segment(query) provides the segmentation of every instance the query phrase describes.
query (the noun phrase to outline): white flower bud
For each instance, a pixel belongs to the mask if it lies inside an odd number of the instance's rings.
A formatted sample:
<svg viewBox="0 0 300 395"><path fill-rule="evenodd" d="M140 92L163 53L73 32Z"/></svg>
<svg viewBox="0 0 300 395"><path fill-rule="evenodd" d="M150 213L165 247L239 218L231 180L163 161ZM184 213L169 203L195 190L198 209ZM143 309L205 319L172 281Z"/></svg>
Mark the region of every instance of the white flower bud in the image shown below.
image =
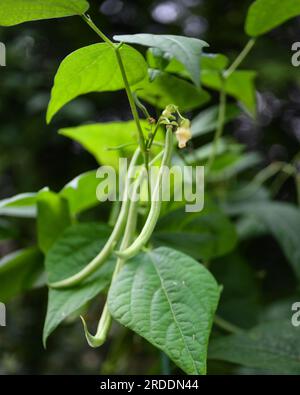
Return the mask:
<svg viewBox="0 0 300 395"><path fill-rule="evenodd" d="M190 127L186 127L182 126L178 128L175 134L178 141L178 147L181 148L181 149L186 147L186 143L192 138L192 135Z"/></svg>

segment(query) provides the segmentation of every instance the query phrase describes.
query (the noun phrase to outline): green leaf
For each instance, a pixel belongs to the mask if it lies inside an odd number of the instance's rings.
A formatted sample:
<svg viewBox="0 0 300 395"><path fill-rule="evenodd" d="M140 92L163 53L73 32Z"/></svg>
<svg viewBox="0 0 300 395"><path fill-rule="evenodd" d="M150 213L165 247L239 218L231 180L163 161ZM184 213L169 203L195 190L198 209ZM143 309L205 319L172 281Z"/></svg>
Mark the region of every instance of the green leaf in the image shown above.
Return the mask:
<svg viewBox="0 0 300 395"><path fill-rule="evenodd" d="M152 82L145 80L133 87L137 92L138 96L149 103L161 109L165 108L168 104L172 103L178 106L183 111L189 111L201 106L210 100L210 96L206 91L200 88L197 88L188 82L184 80L166 73L161 72L157 72L155 78Z"/></svg>
<svg viewBox="0 0 300 395"><path fill-rule="evenodd" d="M163 51L166 52L183 64L190 75L195 85L199 87L200 73L199 63L203 48L209 45L205 42L195 38L181 36L169 35L139 34L132 35L124 35L114 36L115 41L124 42L135 44L140 44L144 46L158 48Z"/></svg>
<svg viewBox="0 0 300 395"><path fill-rule="evenodd" d="M168 248L160 248L139 255L127 264L113 283L108 295L108 307L113 317L123 325L131 329L146 339L155 346L163 351L187 374L206 374L206 364L207 346L213 318L219 298L219 288L213 277L205 267L188 256Z"/></svg>
<svg viewBox="0 0 300 395"><path fill-rule="evenodd" d="M210 343L209 352L209 358L212 359L227 361L247 366L270 370L274 373L283 374L300 374L300 354L299 329L294 327L289 320L284 321L280 320L280 322L265 323L252 329L248 332L224 337L215 340Z"/></svg>
<svg viewBox="0 0 300 395"><path fill-rule="evenodd" d="M237 236L235 228L224 213L209 199L205 198L204 208L201 212L193 213L186 213L184 207L172 211L162 216L158 223L153 237L155 244L164 245L175 248L192 256L197 259L202 259L205 261L224 255L231 251L235 247L237 240Z"/></svg>
<svg viewBox="0 0 300 395"><path fill-rule="evenodd" d="M72 100L81 95L94 92L116 91L124 88L124 82L119 67L114 49L106 43L100 43L91 45L80 49L72 53L63 60L57 72L52 92L47 114L47 122L49 123L55 114L65 105ZM129 46L123 45L120 51L130 86L135 84L145 78L147 74L147 64L141 54Z"/></svg>
<svg viewBox="0 0 300 395"><path fill-rule="evenodd" d="M110 230L107 226L91 223L74 225L66 230L49 251L46 257L46 268L50 282L62 280L78 272L90 262L99 252L104 245L110 234ZM64 319L82 307L96 296L109 285L114 267L115 259L111 258L99 269L81 284L76 287L68 289L49 289L48 307L43 336L44 344L49 336Z"/></svg>
<svg viewBox="0 0 300 395"><path fill-rule="evenodd" d="M71 225L71 221L68 203L66 199L51 191L47 190L41 190L37 196L37 205L38 213L37 224L38 242L39 246L44 253L46 253L56 240L67 227Z"/></svg>
<svg viewBox="0 0 300 395"><path fill-rule="evenodd" d="M99 164L110 165L118 169L118 162L120 157L128 156L133 152L138 141L136 125L134 121L130 121L126 122L116 122L85 125L77 127L61 129L59 133L78 142L95 157ZM126 146L120 150L109 150L109 148L113 148L128 143L132 143L134 145ZM145 121L142 121L141 124L144 129L150 125Z"/></svg>
<svg viewBox="0 0 300 395"><path fill-rule="evenodd" d="M231 214L235 215L240 214L247 214L253 217L266 228L274 236L281 247L286 257L292 266L299 279L300 279L300 247L299 243L300 225L300 212L299 208L287 203L269 202L257 202L252 203L248 202L243 203L245 204L235 205L231 208Z"/></svg>
<svg viewBox="0 0 300 395"><path fill-rule="evenodd" d="M0 26L11 26L30 21L65 17L84 14L89 8L89 3L84 0L2 0L0 6Z"/></svg>
<svg viewBox="0 0 300 395"><path fill-rule="evenodd" d="M27 290L33 288L38 278L41 274L43 270L43 257L40 251L36 248L27 248L13 253L6 256L0 260L0 298L1 302L7 302L16 296Z"/></svg>
<svg viewBox="0 0 300 395"><path fill-rule="evenodd" d="M258 36L268 32L269 31L285 22L290 19L300 14L300 5L299 0L257 0L250 6L247 17L245 29L247 34L251 36Z"/></svg>
<svg viewBox="0 0 300 395"><path fill-rule="evenodd" d="M261 163L262 159L261 155L256 152L242 153L232 151L234 152L227 152L217 158L216 159L211 169L209 176L209 181L216 182L221 182L229 179L236 176L241 173L256 166Z"/></svg>
<svg viewBox="0 0 300 395"><path fill-rule="evenodd" d="M212 106L204 110L197 115L192 121L192 133L193 137L200 136L215 130L217 127L219 110L219 106L215 105L217 106ZM225 124L231 121L239 116L241 112L237 106L233 104L228 104L226 110Z"/></svg>
<svg viewBox="0 0 300 395"><path fill-rule="evenodd" d="M203 55L201 59L201 69L204 70L211 70L222 71L228 66L229 62L229 60L225 55L221 54L203 54Z"/></svg>
<svg viewBox="0 0 300 395"><path fill-rule="evenodd" d="M256 116L256 98L254 80L256 76L256 72L252 71L243 71L236 71L230 75L226 82L226 86L225 90L228 95L232 96L242 103L252 116ZM209 70L203 70L201 77L202 83L206 86L213 89L220 90L222 84L220 76L217 71Z"/></svg>
<svg viewBox="0 0 300 395"><path fill-rule="evenodd" d="M67 184L60 192L59 195L63 197L68 201L71 215L73 216L83 211L95 206L99 204L99 201L96 195L97 188L99 184L100 180L96 177L97 170L93 170L84 173L78 176Z"/></svg>
<svg viewBox="0 0 300 395"><path fill-rule="evenodd" d="M228 66L229 60L225 55L219 54L211 54L203 53L199 63L200 70L210 70L219 72L224 70ZM164 70L170 73L174 73L179 75L185 78L190 78L190 77L183 65L175 59L173 59L165 66ZM153 57L149 56L150 64L155 64L153 61Z"/></svg>
<svg viewBox="0 0 300 395"><path fill-rule="evenodd" d="M23 193L25 194L20 194L10 198L5 199L0 201L0 216L6 216L32 218L36 218L36 193Z"/></svg>

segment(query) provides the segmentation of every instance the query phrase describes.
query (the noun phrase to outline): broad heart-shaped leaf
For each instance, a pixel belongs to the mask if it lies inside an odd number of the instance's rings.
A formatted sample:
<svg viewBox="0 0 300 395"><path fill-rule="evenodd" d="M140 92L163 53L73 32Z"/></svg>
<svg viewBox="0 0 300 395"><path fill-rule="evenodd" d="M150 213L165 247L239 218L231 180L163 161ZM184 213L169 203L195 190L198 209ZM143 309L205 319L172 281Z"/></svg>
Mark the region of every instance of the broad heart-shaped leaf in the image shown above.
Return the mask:
<svg viewBox="0 0 300 395"><path fill-rule="evenodd" d="M192 132L193 138L210 132L215 130L218 122L219 106L215 105L217 106L212 106L204 110L197 115L192 121ZM233 104L229 104L226 108L226 114L225 123L227 123L239 116L241 112L237 106Z"/></svg>
<svg viewBox="0 0 300 395"><path fill-rule="evenodd" d="M250 6L247 17L245 29L247 34L251 36L258 36L264 34L295 16L300 15L300 4L299 0L257 0Z"/></svg>
<svg viewBox="0 0 300 395"><path fill-rule="evenodd" d="M124 42L135 44L140 44L149 47L159 48L161 50L171 55L184 65L186 69L189 73L195 85L199 87L200 73L199 63L203 48L209 45L205 42L195 38L181 36L171 35L138 34L132 35L124 35L114 36L115 41Z"/></svg>
<svg viewBox="0 0 300 395"><path fill-rule="evenodd" d="M80 15L86 12L89 8L89 3L85 0L2 0L0 4L0 26L11 26L30 21L66 17L76 15Z"/></svg>
<svg viewBox="0 0 300 395"><path fill-rule="evenodd" d="M110 165L118 168L118 162L120 157L129 156L136 148L134 144L138 142L136 126L135 121L129 121L127 122L116 122L93 124L70 128L61 129L59 133L78 142L95 157L99 164ZM115 148L121 145L129 144L132 143L132 145L126 146L120 150L109 150L109 148ZM142 128L146 130L150 125L145 121L141 121Z"/></svg>
<svg viewBox="0 0 300 395"><path fill-rule="evenodd" d="M84 224L77 224L67 229L59 239L55 243L46 256L46 268L50 282L61 280L70 276L78 272L90 262L100 251L110 234L110 229L104 225L92 223L86 223ZM109 285L114 267L115 259L111 258L99 269L81 284L74 288L56 290L51 288L49 291L48 306L43 338L45 344L48 337L66 317L78 310L97 295Z"/></svg>
<svg viewBox="0 0 300 395"><path fill-rule="evenodd" d="M157 225L155 232L153 236L153 240L156 245L164 245L175 248L192 256L197 259L200 258L205 261L224 255L231 251L235 247L237 240L236 230L234 226L227 217L209 198L205 198L204 204L204 208L201 212L191 213L186 213L184 207L174 210L162 216Z"/></svg>
<svg viewBox="0 0 300 395"><path fill-rule="evenodd" d="M254 81L256 74L254 71L246 71L242 70L240 71L236 71L230 75L226 82L226 93L240 101L252 116L256 116L256 95ZM222 85L219 73L217 71L209 70L203 70L201 77L202 84L213 89L220 90Z"/></svg>
<svg viewBox="0 0 300 395"><path fill-rule="evenodd" d="M116 91L124 88L124 83L117 61L116 55L114 49L106 43L98 43L79 49L72 53L63 60L56 74L53 88L47 114L47 122L50 122L54 115L66 104L80 95L86 94L92 92ZM142 80L147 74L147 65L142 55L137 51L129 46L124 45L120 50L129 84L132 85Z"/></svg>
<svg viewBox="0 0 300 395"><path fill-rule="evenodd" d="M108 295L108 307L113 317L123 325L131 329L146 339L155 346L164 351L186 374L206 374L206 363L207 347L214 314L218 303L220 290L214 278L206 268L190 257L175 250L164 248L159 248L142 254L129 261L113 283Z"/></svg>
<svg viewBox="0 0 300 395"><path fill-rule="evenodd" d="M36 193L23 193L25 194L20 194L0 201L0 216L24 217L32 218L36 218Z"/></svg>
<svg viewBox="0 0 300 395"><path fill-rule="evenodd" d="M171 74L162 72L157 72L154 80L150 81L145 79L133 87L139 97L156 107L163 109L169 104L172 103L178 106L181 111L189 111L201 106L210 100L210 95L204 90L200 88L197 88L188 82Z"/></svg>
<svg viewBox="0 0 300 395"><path fill-rule="evenodd" d="M72 216L77 214L85 210L100 204L96 194L97 188L100 182L96 175L97 171L96 170L92 170L82 174L78 176L63 187L59 194L67 200L69 205L70 212Z"/></svg>
<svg viewBox="0 0 300 395"><path fill-rule="evenodd" d="M46 253L56 240L67 227L71 225L71 220L68 202L65 198L47 189L44 189L39 192L37 196L37 208L38 210L37 225L38 243L41 250Z"/></svg>
<svg viewBox="0 0 300 395"><path fill-rule="evenodd" d="M248 332L224 337L215 340L210 343L209 350L209 358L213 359L226 361L251 367L266 369L270 372L281 374L300 374L300 353L299 328L294 327L289 320L282 320L278 321L265 323L254 328Z"/></svg>
<svg viewBox="0 0 300 395"><path fill-rule="evenodd" d="M23 291L31 289L35 285L36 281L43 271L43 256L39 250L33 247L17 251L4 257L0 261L0 302L7 302L14 297L22 293Z"/></svg>
<svg viewBox="0 0 300 395"><path fill-rule="evenodd" d="M292 266L299 279L300 279L300 245L299 241L300 227L300 211L298 207L286 203L272 202L257 202L253 203L249 202L240 205L236 204L230 208L230 213L234 215L241 214L245 215L245 214L249 215L259 222L274 236L281 247L286 257Z"/></svg>

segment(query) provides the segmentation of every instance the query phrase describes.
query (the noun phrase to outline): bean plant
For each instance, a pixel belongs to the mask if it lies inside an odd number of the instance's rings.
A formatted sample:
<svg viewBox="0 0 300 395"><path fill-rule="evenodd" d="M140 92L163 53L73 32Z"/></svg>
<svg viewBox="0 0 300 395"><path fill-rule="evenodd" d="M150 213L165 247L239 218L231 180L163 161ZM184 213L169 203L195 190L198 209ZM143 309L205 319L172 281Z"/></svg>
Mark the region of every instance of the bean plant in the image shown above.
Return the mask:
<svg viewBox="0 0 300 395"><path fill-rule="evenodd" d="M285 320L239 325L236 320L228 321L225 306L226 286L215 279L213 267L217 264L228 269L227 277L241 274L238 294L243 292L244 272L235 269L244 265L237 251L240 241L269 233L276 239L298 279L300 275L299 233L300 213L296 204L275 202L276 195L287 178L293 178L300 202L300 181L296 158L291 163L275 162L260 171L246 183L238 182L239 175L260 165L262 160L257 153L247 153L244 146L223 135L225 125L240 116L256 118L255 71L239 69L260 36L300 13L300 3L293 0L256 0L249 8L244 28L250 39L232 63L226 55L209 52L214 44L192 37L140 33L109 38L93 20L87 0L2 0L0 6L0 26L8 27L38 20L73 17L95 33L95 42L73 52L62 61L56 73L46 116L47 124L69 103L78 97L93 92L108 92L125 91L133 120L91 124L61 129L60 134L82 144L96 159L100 165L109 165L119 171L119 157L130 159L122 193L117 202L111 202L109 221L87 222L80 217L83 212L101 204L96 194L99 183L96 170L89 171L72 180L58 193L46 187L35 193L20 194L0 201L0 216L36 219L37 244L3 258L0 262L0 301L5 302L17 295L36 287L49 286L48 307L44 326L43 341L46 349L48 338L65 319L72 316L81 317L87 343L94 348L102 346L110 337L113 323L117 322L148 341L186 374L204 375L207 371L207 359L230 362L254 368L291 373L300 373L298 337L295 327ZM187 212L184 200L164 202L162 198L164 170L172 165L205 166L205 195L203 211ZM96 333L92 334L87 325L88 307L93 300L98 305L99 321ZM209 143L193 150L193 142L205 135L212 136ZM150 182L147 175L153 167L159 168L155 182ZM219 100L217 105L208 106L216 92ZM191 119L196 110L200 114Z"/></svg>

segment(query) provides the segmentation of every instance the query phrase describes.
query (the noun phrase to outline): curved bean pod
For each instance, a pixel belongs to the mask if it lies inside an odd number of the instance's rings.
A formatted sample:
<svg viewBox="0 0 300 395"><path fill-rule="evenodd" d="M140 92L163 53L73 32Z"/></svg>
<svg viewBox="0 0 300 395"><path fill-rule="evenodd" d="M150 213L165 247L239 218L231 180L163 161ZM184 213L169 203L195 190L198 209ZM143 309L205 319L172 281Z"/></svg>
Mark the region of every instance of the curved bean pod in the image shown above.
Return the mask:
<svg viewBox="0 0 300 395"><path fill-rule="evenodd" d="M63 288L71 287L76 285L85 279L99 268L108 258L111 254L116 244L120 238L125 225L126 220L129 208L130 202L128 198L129 182L133 175L133 173L137 160L140 154L140 148L137 148L132 158L129 168L128 172L128 176L125 183L123 198L124 199L122 204L118 219L112 232L110 236L105 245L101 251L86 267L76 274L64 280L52 283L49 283L50 287L58 289Z"/></svg>
<svg viewBox="0 0 300 395"><path fill-rule="evenodd" d="M117 251L116 254L119 257L125 259L129 259L137 254L146 244L149 240L153 232L159 217L161 209L161 201L160 197L161 187L163 172L165 166L169 166L171 161L173 144L173 135L171 129L167 129L166 137L165 142L165 148L164 155L154 190L154 198L152 201L150 211L148 217L144 226L141 232L135 241L129 247L122 251ZM158 199L156 200L155 198L158 194Z"/></svg>

